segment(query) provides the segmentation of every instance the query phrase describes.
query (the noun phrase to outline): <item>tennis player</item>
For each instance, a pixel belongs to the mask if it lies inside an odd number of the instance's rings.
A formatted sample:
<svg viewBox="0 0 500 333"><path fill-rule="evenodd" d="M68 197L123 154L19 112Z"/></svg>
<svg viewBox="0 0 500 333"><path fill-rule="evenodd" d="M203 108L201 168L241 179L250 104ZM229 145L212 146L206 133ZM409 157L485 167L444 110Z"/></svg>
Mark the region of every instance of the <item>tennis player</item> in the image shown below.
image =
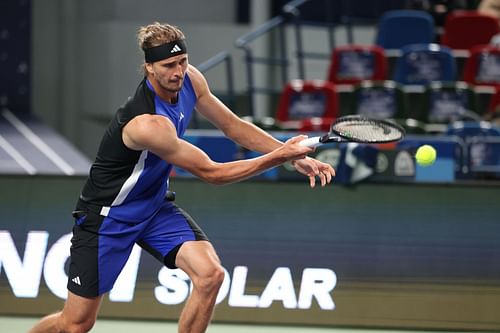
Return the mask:
<svg viewBox="0 0 500 333"><path fill-rule="evenodd" d="M204 332L211 319L217 294L224 275L218 256L205 234L189 215L165 197L168 189L169 175L173 165L179 166L207 182L215 184L224 184L241 181L290 160L297 170L309 177L310 186L314 188L317 176L323 186L330 182L335 173L331 166L305 156L313 150L299 144L306 136L294 137L283 143L248 122L242 121L212 94L203 75L189 64L185 36L178 28L167 24L155 23L138 29L139 44L145 55L144 72L145 76L133 96L117 112L106 131L74 212L75 221L72 240L68 282L68 296L62 311L46 316L33 327L30 332L87 332L93 327L103 295L111 289L136 243L170 268L180 268L188 274L194 286L179 319L179 332ZM195 109L236 142L249 149L264 153L260 157L224 163L215 163L202 151L181 138Z"/></svg>

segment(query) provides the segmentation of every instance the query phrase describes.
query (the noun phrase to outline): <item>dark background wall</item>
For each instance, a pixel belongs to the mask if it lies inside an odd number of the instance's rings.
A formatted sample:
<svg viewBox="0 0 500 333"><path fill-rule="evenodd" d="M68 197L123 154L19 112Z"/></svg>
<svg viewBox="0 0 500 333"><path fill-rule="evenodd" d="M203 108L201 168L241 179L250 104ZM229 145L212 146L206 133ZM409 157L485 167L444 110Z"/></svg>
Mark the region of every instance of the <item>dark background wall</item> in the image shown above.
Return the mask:
<svg viewBox="0 0 500 333"><path fill-rule="evenodd" d="M1 1L0 4L0 98L0 108L6 107L17 110L20 112L29 112L31 105L31 86L30 77L31 55L31 2L27 0L19 1Z"/></svg>

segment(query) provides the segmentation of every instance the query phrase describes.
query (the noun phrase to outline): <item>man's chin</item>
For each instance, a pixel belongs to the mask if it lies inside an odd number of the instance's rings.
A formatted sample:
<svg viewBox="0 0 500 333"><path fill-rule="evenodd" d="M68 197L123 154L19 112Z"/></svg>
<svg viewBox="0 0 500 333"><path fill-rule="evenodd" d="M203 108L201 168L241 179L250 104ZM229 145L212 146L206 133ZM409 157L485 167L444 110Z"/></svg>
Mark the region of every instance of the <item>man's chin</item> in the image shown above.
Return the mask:
<svg viewBox="0 0 500 333"><path fill-rule="evenodd" d="M169 88L171 87L164 89L171 93L178 93L181 89L181 87L177 88Z"/></svg>
<svg viewBox="0 0 500 333"><path fill-rule="evenodd" d="M182 82L181 82L174 84L170 84L169 86L165 87L164 88L168 91L172 93L176 93L180 91L182 87Z"/></svg>

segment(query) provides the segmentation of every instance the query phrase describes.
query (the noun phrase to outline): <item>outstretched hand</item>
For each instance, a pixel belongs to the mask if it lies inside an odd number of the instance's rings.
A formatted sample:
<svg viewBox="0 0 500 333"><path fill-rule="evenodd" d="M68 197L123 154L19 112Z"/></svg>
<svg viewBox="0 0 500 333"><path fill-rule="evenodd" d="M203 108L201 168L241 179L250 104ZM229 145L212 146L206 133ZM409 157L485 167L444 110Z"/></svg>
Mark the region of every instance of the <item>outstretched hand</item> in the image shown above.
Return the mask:
<svg viewBox="0 0 500 333"><path fill-rule="evenodd" d="M293 160L304 159L307 155L307 154L312 152L315 148L308 147L300 144L304 139L308 137L304 135L298 135L287 140L282 146L278 148L280 150L287 160L291 161Z"/></svg>
<svg viewBox="0 0 500 333"><path fill-rule="evenodd" d="M316 177L319 177L321 186L325 186L325 185L330 183L332 179L335 175L335 171L331 165L326 163L321 162L315 159L309 157L305 157L305 158L293 161L292 163L296 170L301 173L309 177L310 187L314 188L316 184Z"/></svg>

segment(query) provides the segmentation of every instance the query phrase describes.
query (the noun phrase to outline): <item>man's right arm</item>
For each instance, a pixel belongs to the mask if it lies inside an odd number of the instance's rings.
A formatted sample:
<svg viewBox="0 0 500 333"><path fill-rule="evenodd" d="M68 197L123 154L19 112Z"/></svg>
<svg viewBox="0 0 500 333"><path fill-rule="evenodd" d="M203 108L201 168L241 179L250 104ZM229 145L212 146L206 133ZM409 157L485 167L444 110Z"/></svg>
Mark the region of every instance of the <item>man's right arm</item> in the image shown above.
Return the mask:
<svg viewBox="0 0 500 333"><path fill-rule="evenodd" d="M124 127L122 137L126 146L135 150L149 150L168 162L186 170L205 181L214 184L226 184L240 181L258 174L270 168L280 165L287 161L305 157L313 149L297 144L306 137L300 136L290 139L282 146L269 153L256 158L223 163L218 163L210 159L207 154L195 146L177 137L175 128L170 120L162 116L154 115L142 115L133 119Z"/></svg>

